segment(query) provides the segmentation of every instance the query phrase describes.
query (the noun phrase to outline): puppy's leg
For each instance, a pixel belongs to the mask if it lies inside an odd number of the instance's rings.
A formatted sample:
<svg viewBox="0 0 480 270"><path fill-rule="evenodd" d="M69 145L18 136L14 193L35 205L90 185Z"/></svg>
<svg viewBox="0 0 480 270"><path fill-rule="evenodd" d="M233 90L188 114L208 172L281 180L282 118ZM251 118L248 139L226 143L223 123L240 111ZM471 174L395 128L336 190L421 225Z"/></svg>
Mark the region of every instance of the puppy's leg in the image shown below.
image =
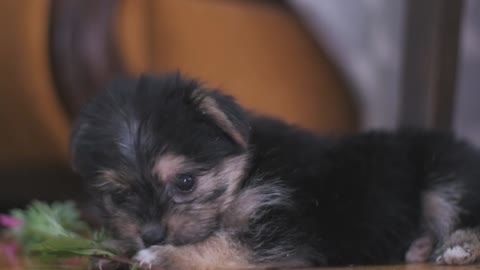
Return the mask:
<svg viewBox="0 0 480 270"><path fill-rule="evenodd" d="M154 246L140 251L135 255L134 259L138 260L142 266L151 268L154 265L168 270L187 269L203 270L210 269L223 269L227 268L242 269L255 267L248 260L250 253L246 248L236 243L226 234L217 234L200 243L181 246L164 245L162 246Z"/></svg>
<svg viewBox="0 0 480 270"><path fill-rule="evenodd" d="M470 212L462 206L459 202L464 193L454 184L449 184L425 193L423 197L423 208L424 226L427 230L427 235L414 241L406 255L407 262L422 262L426 261L427 251L431 251L433 246L436 246L435 250L429 259L438 264L459 265L470 264L480 260L480 227L474 228L465 228L459 217L461 212Z"/></svg>
<svg viewBox="0 0 480 270"><path fill-rule="evenodd" d="M457 224L460 211L460 207L458 206L458 202L461 196L461 192L456 183L449 183L436 186L423 193L421 198L422 204L422 225L424 233L412 242L405 256L406 263L414 263L425 262L431 259L433 249L436 243L441 243L445 242L449 235Z"/></svg>
<svg viewBox="0 0 480 270"><path fill-rule="evenodd" d="M426 233L421 237L412 243L406 255L406 262L426 262L427 258L438 264L459 265L470 264L480 260L480 227L474 228L465 227L460 218L461 214L470 213L471 215L472 210L468 208L470 204L464 204L466 194L465 183L452 180L439 184L427 191L422 196L422 206L423 226ZM427 254L432 251L431 255Z"/></svg>
<svg viewBox="0 0 480 270"><path fill-rule="evenodd" d="M475 229L461 229L457 230L451 234L447 240L436 250L435 255L435 261L437 264L458 265L470 264L475 262L480 259L480 234L479 227Z"/></svg>

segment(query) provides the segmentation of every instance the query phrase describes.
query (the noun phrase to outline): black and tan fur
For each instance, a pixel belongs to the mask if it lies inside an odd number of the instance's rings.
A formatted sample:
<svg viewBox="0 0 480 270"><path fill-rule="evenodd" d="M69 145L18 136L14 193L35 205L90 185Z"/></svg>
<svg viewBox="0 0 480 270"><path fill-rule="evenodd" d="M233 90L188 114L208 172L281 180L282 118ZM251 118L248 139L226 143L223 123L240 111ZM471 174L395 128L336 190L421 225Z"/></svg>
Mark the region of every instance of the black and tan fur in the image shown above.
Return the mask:
<svg viewBox="0 0 480 270"><path fill-rule="evenodd" d="M268 267L303 267L325 265L380 264L429 261L445 264L462 264L475 262L480 255L480 243L478 229L480 222L480 157L477 149L447 133L414 131L372 132L341 138L325 138L276 120L246 112L230 97L203 87L195 81L172 75L119 79L85 107L73 131L71 148L74 169L91 185L92 194L124 252L141 261L143 265L160 265L167 269L192 269ZM194 184L187 192L181 183Z"/></svg>

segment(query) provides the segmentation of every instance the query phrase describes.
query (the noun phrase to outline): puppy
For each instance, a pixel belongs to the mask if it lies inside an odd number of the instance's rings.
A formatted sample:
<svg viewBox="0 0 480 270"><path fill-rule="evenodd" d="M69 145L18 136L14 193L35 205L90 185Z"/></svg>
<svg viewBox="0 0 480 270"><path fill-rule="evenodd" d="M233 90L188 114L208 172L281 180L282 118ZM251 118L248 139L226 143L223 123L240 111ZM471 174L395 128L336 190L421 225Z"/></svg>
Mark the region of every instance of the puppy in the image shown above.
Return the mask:
<svg viewBox="0 0 480 270"><path fill-rule="evenodd" d="M305 267L331 265L384 264L431 261L442 264L466 264L475 262L480 257L480 155L476 149L446 133L414 131L372 132L341 138L325 138L274 119L258 116L243 109L230 97L177 74L159 76L148 75L117 80L83 109L73 130L71 148L73 167L90 185L94 197L123 252L140 261L143 266L159 265L163 269L198 269L266 267Z"/></svg>

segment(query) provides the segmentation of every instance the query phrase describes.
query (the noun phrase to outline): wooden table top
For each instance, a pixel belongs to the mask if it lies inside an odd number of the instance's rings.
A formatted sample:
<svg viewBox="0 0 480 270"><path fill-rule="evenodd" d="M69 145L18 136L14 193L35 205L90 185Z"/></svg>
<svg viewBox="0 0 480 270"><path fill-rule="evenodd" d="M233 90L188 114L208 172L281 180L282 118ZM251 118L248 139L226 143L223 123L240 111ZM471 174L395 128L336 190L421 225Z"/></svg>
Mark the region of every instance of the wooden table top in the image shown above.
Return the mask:
<svg viewBox="0 0 480 270"><path fill-rule="evenodd" d="M329 270L480 270L480 265L462 266L440 266L424 264L410 264L408 265L380 266L359 266L347 267L325 268L318 268L316 269ZM65 266L52 268L52 267L45 268L40 266L30 265L30 267L16 266L9 265L4 261L0 260L0 270L48 270L54 270L67 269L69 270L80 269L82 268ZM313 270L312 268L308 270Z"/></svg>
<svg viewBox="0 0 480 270"><path fill-rule="evenodd" d="M480 265L460 266L442 266L427 264L408 264L404 265L382 266L358 266L352 267L330 268L318 268L324 270L480 270Z"/></svg>

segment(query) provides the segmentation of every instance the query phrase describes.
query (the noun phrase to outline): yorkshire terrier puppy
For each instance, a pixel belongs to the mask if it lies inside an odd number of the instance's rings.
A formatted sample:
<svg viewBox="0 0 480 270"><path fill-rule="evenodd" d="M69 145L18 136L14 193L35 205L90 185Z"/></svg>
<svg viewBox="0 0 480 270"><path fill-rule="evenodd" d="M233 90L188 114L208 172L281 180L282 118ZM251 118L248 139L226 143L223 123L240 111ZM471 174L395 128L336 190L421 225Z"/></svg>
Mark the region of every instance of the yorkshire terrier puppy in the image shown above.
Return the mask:
<svg viewBox="0 0 480 270"><path fill-rule="evenodd" d="M305 267L331 265L382 264L431 261L436 263L454 265L474 263L480 256L480 154L471 146L447 133L416 131L372 132L340 138L324 138L305 130L245 111L230 97L204 87L195 81L175 75L146 76L117 80L83 109L73 130L71 148L73 167L91 186L93 195L105 216L105 220L125 253L140 261L143 266L157 265L165 269L194 269L272 267Z"/></svg>

